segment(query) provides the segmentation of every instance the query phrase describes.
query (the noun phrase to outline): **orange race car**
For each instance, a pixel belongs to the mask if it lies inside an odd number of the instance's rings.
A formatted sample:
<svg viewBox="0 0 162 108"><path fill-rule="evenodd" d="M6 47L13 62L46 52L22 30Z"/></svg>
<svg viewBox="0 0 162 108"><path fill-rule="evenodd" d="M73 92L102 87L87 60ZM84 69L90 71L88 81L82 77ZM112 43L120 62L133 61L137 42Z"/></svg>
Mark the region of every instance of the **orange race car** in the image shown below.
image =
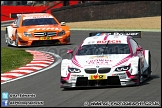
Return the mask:
<svg viewBox="0 0 162 108"><path fill-rule="evenodd" d="M26 46L45 45L64 44L69 44L70 42L70 30L68 26L63 22L60 23L56 18L49 13L31 13L26 14L16 14L16 18L17 18L13 23L6 27L5 40L7 45L17 46ZM14 16L15 15L12 15L12 19Z"/></svg>

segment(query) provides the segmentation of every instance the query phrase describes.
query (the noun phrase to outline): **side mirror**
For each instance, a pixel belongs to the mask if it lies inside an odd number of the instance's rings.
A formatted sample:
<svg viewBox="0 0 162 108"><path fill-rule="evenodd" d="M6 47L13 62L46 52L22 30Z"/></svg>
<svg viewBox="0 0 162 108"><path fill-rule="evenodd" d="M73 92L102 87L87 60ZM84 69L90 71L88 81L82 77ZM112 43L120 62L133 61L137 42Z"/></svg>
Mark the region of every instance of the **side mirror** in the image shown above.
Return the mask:
<svg viewBox="0 0 162 108"><path fill-rule="evenodd" d="M73 50L67 50L67 54L73 54Z"/></svg>
<svg viewBox="0 0 162 108"><path fill-rule="evenodd" d="M59 23L62 25L60 26L65 26L67 24L64 22Z"/></svg>

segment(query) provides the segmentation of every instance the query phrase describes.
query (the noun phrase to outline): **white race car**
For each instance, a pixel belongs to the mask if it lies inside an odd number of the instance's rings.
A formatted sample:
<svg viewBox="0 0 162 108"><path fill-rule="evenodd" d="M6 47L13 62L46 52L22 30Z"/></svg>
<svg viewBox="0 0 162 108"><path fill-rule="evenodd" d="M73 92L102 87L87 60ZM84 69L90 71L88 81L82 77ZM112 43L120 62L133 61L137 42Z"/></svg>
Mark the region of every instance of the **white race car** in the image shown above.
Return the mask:
<svg viewBox="0 0 162 108"><path fill-rule="evenodd" d="M134 37L139 38L141 38L141 31L117 31L113 32L96 32L98 33L93 32L89 34L89 35L78 48L75 53L73 50L69 50L66 52L72 54L72 59L63 59L61 65L61 88L85 87L90 87L113 86L119 86L138 85L145 80L151 76L151 54L149 50L144 50L134 39Z"/></svg>

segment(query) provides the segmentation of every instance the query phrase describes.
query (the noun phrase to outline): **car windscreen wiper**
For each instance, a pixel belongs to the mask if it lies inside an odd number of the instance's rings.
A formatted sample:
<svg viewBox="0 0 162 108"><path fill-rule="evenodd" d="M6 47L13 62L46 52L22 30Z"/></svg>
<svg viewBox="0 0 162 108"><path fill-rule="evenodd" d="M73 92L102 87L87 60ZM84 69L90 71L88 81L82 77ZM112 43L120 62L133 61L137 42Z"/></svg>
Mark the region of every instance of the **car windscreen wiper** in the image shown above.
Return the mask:
<svg viewBox="0 0 162 108"><path fill-rule="evenodd" d="M105 54L106 49L108 45L109 41L108 40L104 48L103 49L102 55L103 54Z"/></svg>

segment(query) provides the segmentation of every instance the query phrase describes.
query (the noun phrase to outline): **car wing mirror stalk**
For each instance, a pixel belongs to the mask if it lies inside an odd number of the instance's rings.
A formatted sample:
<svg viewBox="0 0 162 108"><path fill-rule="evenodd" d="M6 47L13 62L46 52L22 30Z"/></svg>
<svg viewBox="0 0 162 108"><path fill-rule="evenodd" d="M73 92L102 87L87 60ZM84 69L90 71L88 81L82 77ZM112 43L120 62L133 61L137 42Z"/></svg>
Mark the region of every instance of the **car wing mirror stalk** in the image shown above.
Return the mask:
<svg viewBox="0 0 162 108"><path fill-rule="evenodd" d="M69 54L73 55L73 50L67 50L67 54Z"/></svg>

